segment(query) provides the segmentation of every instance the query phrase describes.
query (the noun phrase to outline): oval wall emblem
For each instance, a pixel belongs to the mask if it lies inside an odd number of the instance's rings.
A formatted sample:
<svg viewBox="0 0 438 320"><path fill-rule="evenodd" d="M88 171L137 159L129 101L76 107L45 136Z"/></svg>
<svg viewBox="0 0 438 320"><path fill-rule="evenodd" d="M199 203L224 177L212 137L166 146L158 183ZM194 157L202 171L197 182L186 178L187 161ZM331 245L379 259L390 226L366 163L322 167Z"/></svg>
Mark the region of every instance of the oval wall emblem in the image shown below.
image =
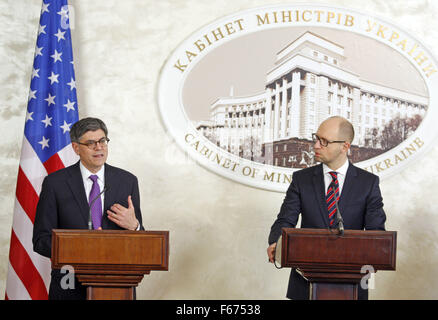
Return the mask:
<svg viewBox="0 0 438 320"><path fill-rule="evenodd" d="M356 133L349 158L357 165L384 178L404 168L431 146L438 133L433 119L437 119L438 71L436 60L422 43L400 28L378 18L344 8L309 5L284 5L258 8L241 12L225 17L198 30L182 43L167 60L160 75L158 90L158 104L165 125L177 143L197 162L216 173L244 184L269 190L284 192L290 183L294 171L314 164L311 135L322 121L332 115L340 115L352 121Z"/></svg>

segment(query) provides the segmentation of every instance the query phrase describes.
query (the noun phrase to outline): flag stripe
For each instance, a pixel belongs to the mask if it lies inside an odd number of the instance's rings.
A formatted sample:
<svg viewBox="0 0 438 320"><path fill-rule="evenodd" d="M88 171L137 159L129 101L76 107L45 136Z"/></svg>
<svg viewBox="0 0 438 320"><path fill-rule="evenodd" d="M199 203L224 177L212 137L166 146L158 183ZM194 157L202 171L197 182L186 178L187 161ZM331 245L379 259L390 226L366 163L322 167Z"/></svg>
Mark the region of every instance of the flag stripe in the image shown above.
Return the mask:
<svg viewBox="0 0 438 320"><path fill-rule="evenodd" d="M32 299L35 300L47 299L47 290L45 284L40 275L38 271L33 264L24 248L21 244L16 236L14 231L12 229L11 237L11 241L10 248L11 252L14 252L14 255L10 255L10 262L12 267L16 273L19 277L21 281L28 291Z"/></svg>
<svg viewBox="0 0 438 320"><path fill-rule="evenodd" d="M7 282L17 284L14 286L9 288L9 289L5 295L5 299L8 300L30 300L31 298L28 292L18 276L15 271L12 267L9 261L8 266Z"/></svg>
<svg viewBox="0 0 438 320"><path fill-rule="evenodd" d="M13 222L13 229L17 238L25 249L29 256L34 266L39 270L47 288L49 287L50 279L50 270L51 264L50 259L42 256L33 251L33 245L32 241L33 231L33 224L19 203L16 198L15 205L15 214Z"/></svg>
<svg viewBox="0 0 438 320"><path fill-rule="evenodd" d="M61 160L58 154L59 153L56 153L45 162L44 161L44 166L49 174L65 167Z"/></svg>
<svg viewBox="0 0 438 320"><path fill-rule="evenodd" d="M21 206L28 216L33 223L34 223L36 208L39 198L26 176L23 172L20 167L19 169L17 181L16 195L17 199Z"/></svg>
<svg viewBox="0 0 438 320"><path fill-rule="evenodd" d="M75 153L73 149L72 144L69 144L58 152L58 154L60 158L64 165L67 163L74 163L78 161L79 161L79 156Z"/></svg>
<svg viewBox="0 0 438 320"><path fill-rule="evenodd" d="M24 137L22 147L20 162L20 166L23 172L26 176L37 194L40 194L41 190L41 186L44 178L47 174L47 172L34 150L29 142L26 137Z"/></svg>

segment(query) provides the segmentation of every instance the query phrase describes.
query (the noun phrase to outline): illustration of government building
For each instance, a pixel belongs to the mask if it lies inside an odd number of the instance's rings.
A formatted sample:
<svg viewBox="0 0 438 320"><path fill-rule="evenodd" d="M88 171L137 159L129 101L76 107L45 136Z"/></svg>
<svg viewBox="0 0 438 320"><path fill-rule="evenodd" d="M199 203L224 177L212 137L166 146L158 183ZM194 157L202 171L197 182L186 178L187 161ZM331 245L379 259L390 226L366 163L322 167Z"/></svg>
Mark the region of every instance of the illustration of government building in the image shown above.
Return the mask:
<svg viewBox="0 0 438 320"><path fill-rule="evenodd" d="M265 90L258 95L235 97L231 89L229 97L219 98L210 107L211 120L197 122L196 127L212 142L231 153L246 159L277 166L290 167L305 167L313 164L312 135L323 120L334 115L340 115L350 120L355 129L355 136L351 150L352 161L356 162L373 157L390 149L405 139L409 133L416 129L426 113L429 101L427 97L380 85L361 79L359 75L343 68L342 63L345 59L343 47L314 33L306 32L277 53L275 65L267 74ZM402 126L401 130L393 128ZM390 140L398 139L398 143Z"/></svg>

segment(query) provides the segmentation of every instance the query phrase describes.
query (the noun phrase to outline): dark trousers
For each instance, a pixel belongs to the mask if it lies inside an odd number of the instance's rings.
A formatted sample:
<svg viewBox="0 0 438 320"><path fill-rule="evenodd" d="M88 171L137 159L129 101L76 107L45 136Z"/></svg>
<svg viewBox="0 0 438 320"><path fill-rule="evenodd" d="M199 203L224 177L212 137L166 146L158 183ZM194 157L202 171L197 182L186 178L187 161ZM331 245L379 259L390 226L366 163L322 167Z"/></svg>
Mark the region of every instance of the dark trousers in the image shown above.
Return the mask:
<svg viewBox="0 0 438 320"><path fill-rule="evenodd" d="M65 277L63 281L63 277L68 273L61 273L61 270L53 269L51 275L51 280L49 290L49 300L86 300L87 296L87 287L82 285L81 284L75 276L74 278L74 289L66 288L65 283ZM136 300L136 287L133 291L134 300Z"/></svg>
<svg viewBox="0 0 438 320"><path fill-rule="evenodd" d="M73 288L72 283L67 283L68 285L66 287L66 279L68 279L63 277L68 277L68 273L61 273L61 271L57 269L53 269L51 273L51 280L49 290L49 300L86 300L86 287L80 284L76 277L74 277L74 290Z"/></svg>

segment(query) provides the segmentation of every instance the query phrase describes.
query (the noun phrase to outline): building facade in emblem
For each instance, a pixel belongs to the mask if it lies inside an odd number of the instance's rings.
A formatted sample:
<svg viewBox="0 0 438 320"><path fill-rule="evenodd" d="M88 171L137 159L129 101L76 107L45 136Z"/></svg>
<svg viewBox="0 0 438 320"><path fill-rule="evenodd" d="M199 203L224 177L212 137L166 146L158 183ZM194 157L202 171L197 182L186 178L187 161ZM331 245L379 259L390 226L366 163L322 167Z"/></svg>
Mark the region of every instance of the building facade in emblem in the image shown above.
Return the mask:
<svg viewBox="0 0 438 320"><path fill-rule="evenodd" d="M231 91L229 97L219 98L210 106L211 120L197 122L196 126L209 140L231 153L244 158L259 162L286 167L304 167L313 164L311 136L321 122L331 116L340 115L349 120L355 128L354 150L357 150L356 160L360 161L384 152L389 149L388 144L376 138L397 119L405 121L409 119L423 119L430 99L424 96L384 86L361 79L359 75L343 67L343 62L346 58L343 47L314 33L306 32L277 53L275 65L267 73L265 90L253 96L235 97Z"/></svg>

